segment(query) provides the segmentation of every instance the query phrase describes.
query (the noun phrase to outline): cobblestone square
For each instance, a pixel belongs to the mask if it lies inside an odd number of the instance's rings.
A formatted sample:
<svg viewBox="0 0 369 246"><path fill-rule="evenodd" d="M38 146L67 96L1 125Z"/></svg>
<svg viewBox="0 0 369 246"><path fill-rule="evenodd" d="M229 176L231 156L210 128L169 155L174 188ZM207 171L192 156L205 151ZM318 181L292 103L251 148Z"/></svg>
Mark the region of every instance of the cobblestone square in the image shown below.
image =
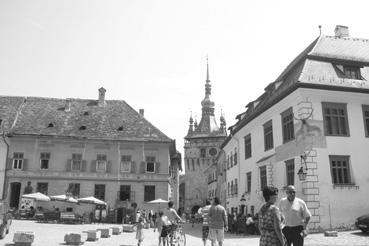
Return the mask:
<svg viewBox="0 0 369 246"><path fill-rule="evenodd" d="M50 246L65 245L64 241L64 235L71 232L76 233L81 233L84 231L102 228L109 228L113 226L118 226L115 224L94 224L76 225L56 224L38 223L34 221L20 220L14 220L10 232L5 239L0 240L0 245L9 246L15 245L12 243L14 232L19 231L31 231L35 232L35 240L32 246ZM339 232L337 237L324 237L324 234L320 233L308 235L305 242L305 246L331 246L335 245L340 246L364 246L369 245L369 234L365 234L360 231L353 231ZM125 232L119 235L113 235L108 238L101 238L97 241L93 242L85 242L84 245L91 246L132 246L137 245L137 241L135 239L135 233L127 233ZM259 245L259 236L248 236L229 234L227 232L224 246L255 246ZM186 224L184 230L186 234L187 246L202 246L201 235L201 225L197 224L192 228L190 224ZM154 246L158 245L157 240L158 234L151 229L144 229L145 239L142 246ZM206 244L210 246L210 241Z"/></svg>

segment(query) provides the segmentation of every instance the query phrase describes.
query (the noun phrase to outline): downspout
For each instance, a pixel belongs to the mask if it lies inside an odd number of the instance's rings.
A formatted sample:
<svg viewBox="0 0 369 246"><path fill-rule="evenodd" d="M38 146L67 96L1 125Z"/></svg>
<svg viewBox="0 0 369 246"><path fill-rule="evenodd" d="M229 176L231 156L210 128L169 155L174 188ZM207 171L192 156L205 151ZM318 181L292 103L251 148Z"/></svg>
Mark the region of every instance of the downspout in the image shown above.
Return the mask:
<svg viewBox="0 0 369 246"><path fill-rule="evenodd" d="M10 146L6 139L4 131L1 135L3 140L5 143L7 147L6 148L6 157L5 161L4 178L3 189L2 200L5 200L7 196L7 184L6 186L7 182L7 166L9 150L9 146Z"/></svg>

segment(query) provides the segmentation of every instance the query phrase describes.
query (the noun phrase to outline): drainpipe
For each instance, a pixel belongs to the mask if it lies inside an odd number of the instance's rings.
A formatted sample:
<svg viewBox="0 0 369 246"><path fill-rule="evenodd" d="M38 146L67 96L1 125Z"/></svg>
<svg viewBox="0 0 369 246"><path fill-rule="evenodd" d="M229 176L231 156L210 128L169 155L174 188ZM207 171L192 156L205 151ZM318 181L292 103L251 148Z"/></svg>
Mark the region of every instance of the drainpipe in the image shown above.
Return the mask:
<svg viewBox="0 0 369 246"><path fill-rule="evenodd" d="M1 136L7 147L6 152L5 168L4 171L4 178L3 189L2 200L5 200L7 196L7 184L6 186L7 182L7 166L9 150L9 146L10 146L6 139L6 138L4 131L1 135Z"/></svg>

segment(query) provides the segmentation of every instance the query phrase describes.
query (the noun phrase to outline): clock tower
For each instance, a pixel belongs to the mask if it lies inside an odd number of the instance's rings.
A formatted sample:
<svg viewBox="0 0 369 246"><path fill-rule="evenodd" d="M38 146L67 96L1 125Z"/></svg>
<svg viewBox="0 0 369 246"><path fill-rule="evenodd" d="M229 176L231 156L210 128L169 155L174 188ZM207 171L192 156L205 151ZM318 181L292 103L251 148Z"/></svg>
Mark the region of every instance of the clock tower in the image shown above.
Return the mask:
<svg viewBox="0 0 369 246"><path fill-rule="evenodd" d="M204 205L206 199L210 199L208 192L208 177L205 171L212 166L220 150L220 146L227 136L226 127L226 123L222 114L220 117L220 128L217 123L214 112L215 103L210 99L211 91L211 86L209 76L209 65L207 59L207 70L205 88L205 98L201 101L202 109L202 115L199 123L190 116L188 133L185 137L184 152L184 157L185 175L182 177L180 187L181 198L180 205L184 211L189 213L196 212L198 207L200 207Z"/></svg>

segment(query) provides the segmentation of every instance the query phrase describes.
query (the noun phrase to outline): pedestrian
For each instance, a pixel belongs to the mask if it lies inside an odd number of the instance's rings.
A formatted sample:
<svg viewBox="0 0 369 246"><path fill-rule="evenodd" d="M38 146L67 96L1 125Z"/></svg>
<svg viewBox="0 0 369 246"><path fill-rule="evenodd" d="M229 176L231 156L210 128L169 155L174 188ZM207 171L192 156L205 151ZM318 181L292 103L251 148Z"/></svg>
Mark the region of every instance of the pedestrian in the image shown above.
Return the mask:
<svg viewBox="0 0 369 246"><path fill-rule="evenodd" d="M213 201L213 205L210 209L208 214L210 222L209 227L209 237L212 243L212 246L215 246L217 241L219 246L223 246L224 236L224 231L228 231L228 223L227 214L225 208L221 205L218 197L215 197Z"/></svg>
<svg viewBox="0 0 369 246"><path fill-rule="evenodd" d="M209 217L208 215L211 205L210 201L207 200L204 207L203 208L199 208L198 212L202 217L203 221L202 226L202 238L204 245L205 246L206 246L206 242L208 238L209 232Z"/></svg>
<svg viewBox="0 0 369 246"><path fill-rule="evenodd" d="M140 246L144 239L144 235L143 231L144 225L144 219L141 217L139 217L138 222L136 225L137 229L136 234L136 239L138 240L138 244L136 245Z"/></svg>
<svg viewBox="0 0 369 246"><path fill-rule="evenodd" d="M261 234L259 246L285 246L286 241L283 235L281 225L281 214L278 208L275 204L277 200L278 194L278 189L270 186L266 186L263 190L263 196L266 202L261 208L259 212L259 229Z"/></svg>
<svg viewBox="0 0 369 246"><path fill-rule="evenodd" d="M246 225L246 231L247 233L252 235L253 234L255 233L255 226L254 221L251 214L247 214Z"/></svg>
<svg viewBox="0 0 369 246"><path fill-rule="evenodd" d="M291 185L286 188L286 197L282 198L280 202L279 207L284 217L284 224L283 233L287 240L287 246L289 246L292 244L295 246L303 246L304 242L304 239L307 235L307 226L311 218L311 214L307 207L305 202L301 199L296 197L296 190L294 186Z"/></svg>
<svg viewBox="0 0 369 246"><path fill-rule="evenodd" d="M168 236L170 232L171 224L167 216L164 215L163 212L159 212L159 216L156 221L155 226L157 228L159 235L159 246L162 245L164 246L169 244L168 237ZM155 228L154 231L155 233Z"/></svg>

